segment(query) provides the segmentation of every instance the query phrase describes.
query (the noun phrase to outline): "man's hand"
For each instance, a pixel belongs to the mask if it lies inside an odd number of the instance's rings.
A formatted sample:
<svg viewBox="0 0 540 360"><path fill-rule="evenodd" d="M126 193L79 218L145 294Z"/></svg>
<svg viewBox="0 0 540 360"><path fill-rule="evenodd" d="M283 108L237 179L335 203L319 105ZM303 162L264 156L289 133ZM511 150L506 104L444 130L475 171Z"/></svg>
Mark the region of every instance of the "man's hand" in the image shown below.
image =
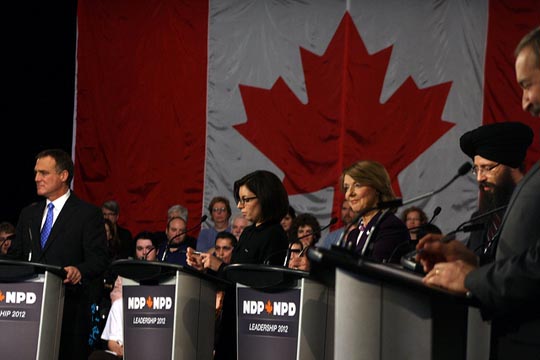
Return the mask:
<svg viewBox="0 0 540 360"><path fill-rule="evenodd" d="M428 285L438 286L456 292L465 293L469 290L465 288L464 282L467 274L476 268L476 266L465 262L461 260L457 260L457 261L441 263L437 263L429 273L424 277L423 282Z"/></svg>
<svg viewBox="0 0 540 360"><path fill-rule="evenodd" d="M442 262L452 262L457 260L461 260L475 267L478 265L478 260L475 254L462 243L459 241L455 240L445 243L440 241L443 237L443 235L437 234L428 234L419 240L416 248L417 250L416 260L422 264L425 272L431 271L436 264Z"/></svg>
<svg viewBox="0 0 540 360"><path fill-rule="evenodd" d="M74 266L68 266L63 268L67 272L66 277L63 282L65 284L71 284L75 285L80 283L82 276L78 268Z"/></svg>

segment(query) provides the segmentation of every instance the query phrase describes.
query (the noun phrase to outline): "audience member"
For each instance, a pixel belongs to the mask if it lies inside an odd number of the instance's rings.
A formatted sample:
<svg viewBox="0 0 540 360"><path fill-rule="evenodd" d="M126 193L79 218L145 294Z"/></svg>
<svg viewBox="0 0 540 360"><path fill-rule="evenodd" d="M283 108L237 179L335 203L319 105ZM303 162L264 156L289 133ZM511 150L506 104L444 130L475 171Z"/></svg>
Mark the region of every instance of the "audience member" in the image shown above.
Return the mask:
<svg viewBox="0 0 540 360"><path fill-rule="evenodd" d="M167 221L175 217L180 217L184 219L187 224L188 220L188 209L183 206L179 204L176 204L171 206L168 210L167 215Z"/></svg>
<svg viewBox="0 0 540 360"><path fill-rule="evenodd" d="M244 218L242 214L238 214L233 218L231 226L231 232L237 239L238 240L245 227L251 225L251 222Z"/></svg>
<svg viewBox="0 0 540 360"><path fill-rule="evenodd" d="M231 233L225 231L220 233L216 236L215 245L215 256L226 264L228 264L231 262L232 254L233 250L237 243L236 237ZM222 290L218 290L216 293L216 315L215 332L214 343L216 344L219 342L220 332L222 328L221 325L223 302L225 292Z"/></svg>
<svg viewBox="0 0 540 360"><path fill-rule="evenodd" d="M538 214L540 210L540 161L537 160L517 186L513 193L499 229L499 234L494 240L495 258L493 262L479 266L477 256L462 243L456 240L445 243L440 241L441 235L428 235L419 241L417 258L429 272L424 278L424 283L460 293L466 293L479 302L484 320L491 320L491 359L536 359L540 353L540 309L537 302L540 297L540 227L538 223ZM527 111L536 117L540 117L540 27L537 27L522 39L516 50L515 68L517 81L523 90L522 101L523 110Z"/></svg>
<svg viewBox="0 0 540 360"><path fill-rule="evenodd" d="M300 214L294 219L289 232L289 239L292 240L291 245L289 245L289 260L287 266L294 269L298 269L306 271L310 271L310 263L307 254L307 249L315 244L321 238L321 228L317 219L311 214L305 213L307 214ZM296 256L292 257L290 246L299 240L302 245L302 252Z"/></svg>
<svg viewBox="0 0 540 360"><path fill-rule="evenodd" d="M0 225L0 256L2 256L7 255L8 251L15 236L15 229L14 225L8 222L1 222Z"/></svg>
<svg viewBox="0 0 540 360"><path fill-rule="evenodd" d="M118 238L117 228L113 222L109 219L105 217L104 223L110 259L115 260L120 257L120 251L121 241L119 237Z"/></svg>
<svg viewBox="0 0 540 360"><path fill-rule="evenodd" d="M406 226L409 231L410 239L414 241L418 240L417 234L421 229L421 227L427 223L428 219L426 213L420 208L415 206L411 206L403 211L401 216L401 220L405 223Z"/></svg>
<svg viewBox="0 0 540 360"><path fill-rule="evenodd" d="M348 234L352 228L351 226L354 220L354 212L349 204L347 200L343 200L341 208L341 220L343 225L344 226L336 230L330 232L325 238L318 241L316 245L323 248L330 249L332 245L337 245L340 240L347 237Z"/></svg>
<svg viewBox="0 0 540 360"><path fill-rule="evenodd" d="M188 209L183 206L179 204L175 204L170 207L167 212L167 223L173 218L178 217L182 218L187 224L188 220ZM166 231L159 231L154 233L155 244L159 247L168 241Z"/></svg>
<svg viewBox="0 0 540 360"><path fill-rule="evenodd" d="M288 208L286 215L282 218L280 223L287 235L289 234L289 231L293 221L296 216L296 212L294 208L293 207L289 205Z"/></svg>
<svg viewBox="0 0 540 360"><path fill-rule="evenodd" d="M280 223L281 219L285 216L289 204L287 193L282 183L276 175L268 171L259 170L246 175L234 183L234 194L237 205L244 217L254 224L246 227L242 233L239 241L232 254L231 263L256 263L261 264L267 262L276 265L283 265L283 254L287 248L287 237ZM215 354L215 359L236 359L236 325L235 308L236 304L235 290L232 288L225 291L225 295L223 303L222 324L223 329L216 345ZM199 270L211 270L221 275L226 264L215 256L205 253L197 256L192 248L188 248L188 264Z"/></svg>
<svg viewBox="0 0 540 360"><path fill-rule="evenodd" d="M217 196L212 199L208 207L211 219L215 223L213 227L206 228L201 230L198 236L196 250L202 252L210 252L213 247L217 233L224 231L230 232L229 220L231 216L231 209L229 200L221 196Z"/></svg>
<svg viewBox="0 0 540 360"><path fill-rule="evenodd" d="M165 262L186 266L186 248L195 246L197 240L194 238L186 234L186 223L184 219L180 217L174 217L169 220L166 229L167 241L163 243L159 246L158 259Z"/></svg>
<svg viewBox="0 0 540 360"><path fill-rule="evenodd" d="M119 217L120 209L118 202L114 200L108 200L103 203L101 208L102 210L103 217L110 220L116 228L116 233L120 241L120 247L118 255L118 258L128 258L131 254L134 244L131 232L127 229L122 227L118 222Z"/></svg>
<svg viewBox="0 0 540 360"><path fill-rule="evenodd" d="M17 224L15 241L13 241L10 255L17 259L34 261L63 267L66 272L65 285L65 293L59 359L87 359L89 350L87 342L90 325L90 301L87 291L87 285L97 278L101 278L109 262L103 218L100 209L79 199L69 188L73 175L73 163L68 153L58 149L43 150L37 155L34 169L37 194L46 199L32 204L22 210Z"/></svg>
<svg viewBox="0 0 540 360"><path fill-rule="evenodd" d="M106 341L106 350L97 350L92 353L88 360L116 360L123 357L124 350L123 331L123 314L122 291L122 278L118 276L114 284L114 288L110 294L110 300L112 304L108 314L105 326L101 335L101 339ZM135 240L135 258L139 260L156 261L157 257L155 249L156 245L153 240L153 234L145 231L136 235Z"/></svg>
<svg viewBox="0 0 540 360"><path fill-rule="evenodd" d="M476 217L500 207L507 205L518 182L524 177L525 171L524 159L528 148L532 142L533 133L530 127L518 122L502 122L481 126L462 135L460 139L460 149L474 161L473 171L479 186L479 209L471 217ZM494 252L493 241L500 225L505 209L503 209L477 221L485 225L483 230L471 234L466 245L479 256L480 265L494 260Z"/></svg>
<svg viewBox="0 0 540 360"><path fill-rule="evenodd" d="M410 241L408 230L404 223L394 215L395 210L382 210L374 209L379 202L388 201L395 199L388 173L382 164L375 161L360 161L343 170L341 178L341 186L351 207L359 219L353 230L349 233L345 246L358 254L370 259L381 262L399 259L400 254L395 254L394 249L401 244Z"/></svg>

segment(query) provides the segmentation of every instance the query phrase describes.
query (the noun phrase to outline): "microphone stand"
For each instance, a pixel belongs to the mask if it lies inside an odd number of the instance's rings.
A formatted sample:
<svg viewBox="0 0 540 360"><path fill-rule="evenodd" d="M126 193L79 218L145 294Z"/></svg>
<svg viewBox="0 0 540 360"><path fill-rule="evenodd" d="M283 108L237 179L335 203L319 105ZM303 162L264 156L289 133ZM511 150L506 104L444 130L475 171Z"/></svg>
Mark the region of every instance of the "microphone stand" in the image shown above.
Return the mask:
<svg viewBox="0 0 540 360"><path fill-rule="evenodd" d="M165 262L166 257L168 254L173 240L199 227L207 219L207 215L203 215L201 218L200 222L198 223L194 226L190 228L185 230L169 239L163 253L161 260L161 262Z"/></svg>
<svg viewBox="0 0 540 360"><path fill-rule="evenodd" d="M417 201L430 197L444 190L450 185L458 178L464 175L469 172L472 167L472 165L469 161L460 166L456 175L440 188L436 190L417 196L406 201L399 199L382 202L378 204L379 209L384 208L388 208L405 206Z"/></svg>
<svg viewBox="0 0 540 360"><path fill-rule="evenodd" d="M478 216L472 218L460 224L457 228L441 238L441 243L447 243L454 239L454 235L459 232L469 232L479 230L478 228L480 225L485 226L482 224L474 224L475 222L491 215L494 213L499 212L507 208L507 205L504 205L491 210L484 213ZM415 260L417 251L415 250L401 257L401 265L406 268L413 271L424 273L420 266Z"/></svg>
<svg viewBox="0 0 540 360"><path fill-rule="evenodd" d="M306 234L296 238L295 241L290 244L287 250L287 251L283 266L287 266L290 259L291 251L291 247L295 242L307 237L316 235L321 233L328 228L333 225L338 221L338 217L333 217L329 223L325 226L319 229L318 231ZM299 256L302 256L307 247L302 249Z"/></svg>

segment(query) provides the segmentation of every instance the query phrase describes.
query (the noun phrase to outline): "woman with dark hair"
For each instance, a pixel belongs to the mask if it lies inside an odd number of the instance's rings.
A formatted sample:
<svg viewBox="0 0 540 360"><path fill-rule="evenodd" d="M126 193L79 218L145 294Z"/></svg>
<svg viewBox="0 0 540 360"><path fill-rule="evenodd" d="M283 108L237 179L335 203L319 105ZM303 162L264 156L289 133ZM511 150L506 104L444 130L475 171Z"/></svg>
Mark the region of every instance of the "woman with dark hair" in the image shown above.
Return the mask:
<svg viewBox="0 0 540 360"><path fill-rule="evenodd" d="M236 246L233 251L231 264L239 263L270 264L281 265L286 254L288 242L286 234L279 222L286 215L289 204L287 193L280 179L274 174L268 171L259 170L246 175L234 183L234 195L238 208L246 219L253 223L244 229ZM216 346L214 359L236 359L236 345L235 288L226 289L223 306L221 335ZM207 253L196 254L192 248L187 249L187 264L201 271L210 269L220 276L226 264L214 255Z"/></svg>
<svg viewBox="0 0 540 360"><path fill-rule="evenodd" d="M315 245L321 236L321 228L317 219L312 214L307 213L301 214L296 217L293 222L289 234L289 238L291 242L289 246L289 261L287 265L289 268L310 271L310 263L307 257L307 249L310 247ZM293 254L292 248L297 248L297 243L300 243L302 252Z"/></svg>
<svg viewBox="0 0 540 360"><path fill-rule="evenodd" d="M395 209L389 210L382 210L376 209L377 203L392 200L396 198L391 186L389 174L381 163L374 161L358 161L342 171L341 186L346 199L358 218L354 225L355 227L348 235L345 246L358 254L375 261L391 261L399 258L399 254L395 254L394 250L403 243L408 243L410 239L408 230L404 223L395 215Z"/></svg>
<svg viewBox="0 0 540 360"><path fill-rule="evenodd" d="M292 224L292 223L296 217L296 213L295 209L291 206L289 204L288 210L285 216L283 217L281 221L281 225L287 234L289 235L289 231Z"/></svg>

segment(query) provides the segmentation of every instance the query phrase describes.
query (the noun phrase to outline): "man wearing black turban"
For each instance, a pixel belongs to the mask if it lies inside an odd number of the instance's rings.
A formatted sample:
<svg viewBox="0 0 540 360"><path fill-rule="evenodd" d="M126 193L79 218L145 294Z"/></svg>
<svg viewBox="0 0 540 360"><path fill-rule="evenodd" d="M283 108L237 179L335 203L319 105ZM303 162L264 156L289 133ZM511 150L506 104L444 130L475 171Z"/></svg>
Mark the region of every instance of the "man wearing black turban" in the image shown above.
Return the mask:
<svg viewBox="0 0 540 360"><path fill-rule="evenodd" d="M476 217L500 207L507 205L517 184L524 177L524 161L527 150L533 140L533 132L529 126L519 122L502 122L481 126L466 133L460 138L460 146L463 152L473 160L474 164L473 171L479 185L479 209L471 217ZM479 221L485 225L483 231L473 232L467 242L467 246L476 253L480 260L480 265L494 260L494 238L497 233L505 208L488 216Z"/></svg>
<svg viewBox="0 0 540 360"><path fill-rule="evenodd" d="M533 166L529 169L514 191L503 219L497 241L495 258L493 262L479 266L476 256L459 241L441 242L441 235L430 234L419 240L417 260L421 260L425 271L430 271L424 278L424 283L460 293L466 293L478 302L483 318L491 321L490 359L504 360L525 359L539 359L540 349L540 216L540 161L536 158ZM536 27L521 40L516 50L515 68L517 81L522 90L522 106L523 110L540 119L540 27ZM487 154L477 154L494 162L489 167L483 168L483 172L498 169L497 162L511 167L517 166L515 162L507 162L506 154L496 154L500 157L489 159ZM514 152L515 148L509 147L508 152Z"/></svg>

